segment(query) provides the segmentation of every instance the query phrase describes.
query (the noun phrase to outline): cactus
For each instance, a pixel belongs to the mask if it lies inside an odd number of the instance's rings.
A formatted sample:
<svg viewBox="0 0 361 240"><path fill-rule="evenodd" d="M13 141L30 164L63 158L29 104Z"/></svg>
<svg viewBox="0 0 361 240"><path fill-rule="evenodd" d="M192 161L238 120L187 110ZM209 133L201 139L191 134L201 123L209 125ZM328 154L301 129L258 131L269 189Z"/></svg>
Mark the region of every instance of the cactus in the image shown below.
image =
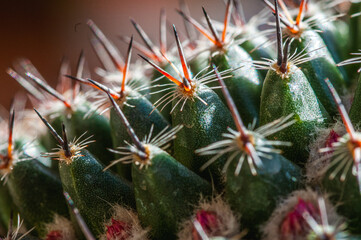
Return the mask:
<svg viewBox="0 0 361 240"><path fill-rule="evenodd" d="M226 0L224 20L212 19L203 7L205 25L192 17L186 3L182 0L178 11L186 27L186 37L173 25L174 38L168 39L165 9L160 12L160 43L159 48L135 20L130 21L143 40L144 46L130 37L122 35L120 39L128 44L125 58L92 20L87 21L91 34L91 44L102 65L94 70L98 78L90 78L87 69L85 54L81 52L74 75L70 73L70 62L64 59L61 65L58 87L50 86L28 59L21 59L6 72L26 90L35 110L27 109L23 95L16 97L9 113L0 111L0 239L100 240L196 240L275 239L288 240L311 239L361 239L361 139L359 130L361 122L360 29L360 0L351 0L310 2L306 0L263 0L266 9L246 22L240 0ZM133 47L141 52L136 60L132 53ZM276 30L266 23L274 22L276 18ZM14 214L19 215L17 223L12 219Z"/></svg>

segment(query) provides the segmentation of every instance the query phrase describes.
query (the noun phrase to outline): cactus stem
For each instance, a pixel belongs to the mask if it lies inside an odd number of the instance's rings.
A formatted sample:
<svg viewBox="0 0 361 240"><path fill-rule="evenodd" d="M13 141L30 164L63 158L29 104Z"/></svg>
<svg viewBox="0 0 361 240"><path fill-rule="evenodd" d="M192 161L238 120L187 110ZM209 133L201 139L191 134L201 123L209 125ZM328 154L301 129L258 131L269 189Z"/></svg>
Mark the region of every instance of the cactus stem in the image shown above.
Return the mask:
<svg viewBox="0 0 361 240"><path fill-rule="evenodd" d="M106 37L103 33L95 24L92 20L88 20L88 22L87 23L93 33L96 37L101 43L104 47L106 51L107 51L113 62L119 71L121 71L123 70L124 62L121 56L117 50L113 45Z"/></svg>

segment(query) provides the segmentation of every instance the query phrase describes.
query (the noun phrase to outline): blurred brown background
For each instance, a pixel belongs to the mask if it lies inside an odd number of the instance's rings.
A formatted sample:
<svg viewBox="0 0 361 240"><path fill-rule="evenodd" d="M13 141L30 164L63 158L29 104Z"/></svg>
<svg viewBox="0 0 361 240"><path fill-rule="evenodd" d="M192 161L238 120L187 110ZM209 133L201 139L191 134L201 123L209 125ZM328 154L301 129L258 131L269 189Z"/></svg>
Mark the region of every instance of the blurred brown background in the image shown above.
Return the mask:
<svg viewBox="0 0 361 240"><path fill-rule="evenodd" d="M54 86L56 81L61 59L64 55L71 60L73 69L75 68L77 58L81 50L84 49L87 60L92 71L99 64L90 46L88 39L90 32L85 23L87 19L92 19L115 44L123 54L128 46L118 40L117 35L129 35L134 34L137 40L140 40L128 18L133 17L145 30L155 42L158 42L158 36L159 12L162 7L166 8L168 22L175 24L181 32L183 28L182 18L173 10L179 6L179 0L69 0L14 0L10 1L0 1L0 84L0 104L8 108L13 95L22 88L4 72L13 62L17 57L25 57L31 60L48 82ZM195 19L201 19L202 15L201 6L204 6L213 19L223 20L225 7L223 0L186 0ZM263 6L259 0L240 0L244 6L246 18L260 10ZM174 37L168 34L168 44ZM133 58L137 57L133 53Z"/></svg>

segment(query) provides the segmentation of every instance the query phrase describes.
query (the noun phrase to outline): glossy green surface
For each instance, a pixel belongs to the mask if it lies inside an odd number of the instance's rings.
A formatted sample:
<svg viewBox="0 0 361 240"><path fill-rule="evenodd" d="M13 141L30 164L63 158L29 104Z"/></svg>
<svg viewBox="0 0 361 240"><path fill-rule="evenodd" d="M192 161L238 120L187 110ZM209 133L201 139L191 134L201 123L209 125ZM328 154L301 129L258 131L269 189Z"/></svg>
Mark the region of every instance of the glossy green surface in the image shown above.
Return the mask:
<svg viewBox="0 0 361 240"><path fill-rule="evenodd" d="M350 109L349 116L352 123L355 127L361 127L361 75L359 75L359 79L357 85L353 99L353 101Z"/></svg>
<svg viewBox="0 0 361 240"><path fill-rule="evenodd" d="M295 51L300 52L305 49L304 53L307 53L307 57L317 57L314 59L298 65L306 76L317 97L330 115L332 117L336 116L338 113L337 107L327 86L325 79L329 79L339 94L343 95L345 91L346 82L345 82L341 73L337 67L328 50L325 46L325 44L321 37L313 30L307 30L301 34L301 39L295 39L292 43L290 52L294 53Z"/></svg>
<svg viewBox="0 0 361 240"><path fill-rule="evenodd" d="M152 136L155 136L170 124L167 121L156 108L154 111L154 106L144 97L135 92L131 92L129 96L126 101L127 104L123 104L121 108L124 114L130 123L139 139L143 140L146 135L149 135L152 124L154 127ZM127 131L113 107L110 112L110 123L112 131L112 135L114 147L115 148L126 145L124 141L131 143L132 141ZM131 178L131 164L121 164L117 164L117 170L120 176L130 180Z"/></svg>
<svg viewBox="0 0 361 240"><path fill-rule="evenodd" d="M320 20L315 23L317 24L313 27L315 30L319 30L319 34L322 38L335 63L338 63L347 58L348 52L347 44L349 41L348 36L349 36L347 24L341 20L337 20L333 22L327 21L327 15L320 14ZM350 86L351 84L350 80L344 67L338 67L347 85Z"/></svg>
<svg viewBox="0 0 361 240"><path fill-rule="evenodd" d="M359 17L350 18L349 27L349 40L350 48L349 53L358 53L361 48L361 16L357 16ZM357 79L357 69L361 66L359 65L355 64L348 66L348 72L350 76L354 79ZM350 8L349 15L355 14L361 12L361 2L357 3L353 2ZM348 53L348 56L346 59L352 58L351 57Z"/></svg>
<svg viewBox="0 0 361 240"><path fill-rule="evenodd" d="M238 161L233 161L228 168L226 174L226 181L225 196L232 209L241 216L241 223L242 229L248 228L248 236L252 239L259 236L258 232L260 225L264 223L270 216L281 199L289 194L293 191L300 188L302 177L300 168L280 155L276 154L272 154L272 159L261 158L263 164L263 168L257 168L257 176L253 176L248 165L244 163L240 173L237 177L235 173Z"/></svg>
<svg viewBox="0 0 361 240"><path fill-rule="evenodd" d="M256 29L252 28L252 30L247 32L247 34L238 36L238 38L242 38L249 39L240 44L241 47L250 55L253 60L259 61L263 61L266 59L273 59L277 56L275 56L275 51L269 47L261 47L259 46L264 46L264 43L268 42L269 40L260 32ZM263 80L267 74L267 70L258 70L258 72L261 76Z"/></svg>
<svg viewBox="0 0 361 240"><path fill-rule="evenodd" d="M232 73L233 77L224 79L226 85L232 97L243 120L246 125L253 122L254 119L258 120L259 112L261 89L262 91L262 81L256 69L252 64L252 60L247 52L237 45L231 45L225 52L219 51L212 52L211 62L217 66L219 72L230 69L235 69ZM225 104L226 103L221 89L215 89L215 91ZM211 86L219 86L218 82L216 81L208 85Z"/></svg>
<svg viewBox="0 0 361 240"><path fill-rule="evenodd" d="M9 225L9 223L11 211L17 212L17 209L14 204L7 187L7 186L3 184L5 183L1 181L0 184L0 228L3 229L7 231L7 229Z"/></svg>
<svg viewBox="0 0 361 240"><path fill-rule="evenodd" d="M41 236L46 234L43 223L49 223L53 221L54 214L58 214L62 216L68 217L69 213L67 207L63 194L62 185L60 179L55 175L46 167L34 158L33 160L29 160L21 161L15 164L11 173L9 176L7 184L8 188L13 200L26 224L30 228L34 226L36 227L36 232Z"/></svg>
<svg viewBox="0 0 361 240"><path fill-rule="evenodd" d="M75 157L71 163L67 165L64 161L59 163L59 171L64 191L68 192L70 196L79 210L82 216L93 234L97 236L104 232L103 226L104 220L111 216L110 210L114 204L118 203L118 204L130 207L134 207L135 203L133 190L130 184L126 181L121 179L109 171L103 171L104 167L99 161L86 150L82 150L80 157Z"/></svg>
<svg viewBox="0 0 361 240"><path fill-rule="evenodd" d="M211 185L196 174L185 167L168 154L157 147L150 146L151 158L151 164L140 169L139 166L133 163L132 168L132 174L137 210L140 219L143 225L151 228L152 239L175 239L176 234L182 220L192 216L194 206L197 204L201 196L205 197L210 196L212 190Z"/></svg>
<svg viewBox="0 0 361 240"><path fill-rule="evenodd" d="M301 165L307 161L308 157L308 147L317 128L323 127L327 126L329 116L317 99L309 83L301 70L293 65L291 65L290 73L288 77L283 79L276 71L270 69L265 80L261 100L260 124L264 125L280 118L293 114L292 119L297 120L294 124L279 132L269 137L274 140L278 140L290 142L294 145L282 148L284 152L285 157L294 162Z"/></svg>
<svg viewBox="0 0 361 240"><path fill-rule="evenodd" d="M80 106L72 113L71 117L66 124L67 129L72 133L71 138L78 137L85 133L87 133L81 138L84 139L91 136L91 140L95 140L96 141L88 145L87 149L100 160L103 164L108 165L110 161L114 160L114 155L107 149L113 147L112 142L110 125L109 120L105 116L101 115L97 112L90 109L87 105ZM90 115L86 117L85 116L89 111L93 111Z"/></svg>
<svg viewBox="0 0 361 240"><path fill-rule="evenodd" d="M177 137L174 141L174 155L175 159L191 170L210 180L212 176L217 185L221 180L221 175L220 171L223 166L222 162L225 160L225 157L221 158L213 164L207 169L201 172L200 169L212 156L200 156L195 154L195 150L206 146L210 144L223 139L222 134L227 132L227 127L234 127L233 120L229 111L214 91L205 86L200 86L197 90L197 95L207 103L206 105L198 99L188 100L184 106L183 111L180 111L182 104L178 104L175 110L172 114L173 119L172 121L173 127L182 124L183 128L177 133ZM173 107L178 100L178 99L173 101Z"/></svg>

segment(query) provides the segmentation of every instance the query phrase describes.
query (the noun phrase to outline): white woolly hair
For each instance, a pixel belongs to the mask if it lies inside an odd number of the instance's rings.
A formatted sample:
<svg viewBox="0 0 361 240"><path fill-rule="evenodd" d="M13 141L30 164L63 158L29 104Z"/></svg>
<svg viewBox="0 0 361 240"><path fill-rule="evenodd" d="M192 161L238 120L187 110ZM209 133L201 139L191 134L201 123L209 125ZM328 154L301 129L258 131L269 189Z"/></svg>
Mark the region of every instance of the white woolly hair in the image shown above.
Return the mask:
<svg viewBox="0 0 361 240"><path fill-rule="evenodd" d="M262 235L262 240L269 240L282 239L280 233L280 229L282 222L288 213L294 209L298 202L300 198L307 202L311 202L316 209L319 209L318 199L321 197L325 200L325 203L329 226L339 227L343 220L341 217L337 215L335 207L330 203L327 196L319 194L309 188L305 190L298 190L291 193L287 198L282 201L274 211L264 226L261 227ZM290 238L285 238L288 240L302 240L306 239L306 236L290 236ZM321 224L321 218L315 218L317 223Z"/></svg>
<svg viewBox="0 0 361 240"><path fill-rule="evenodd" d="M48 234L54 231L61 233L62 237L62 239L67 240L76 240L75 233L71 221L64 217L59 215L55 214L53 221L50 223L45 224L45 228L47 233Z"/></svg>
<svg viewBox="0 0 361 240"><path fill-rule="evenodd" d="M309 157L306 164L306 179L307 183L314 186L318 185L323 173L324 173L323 169L329 165L330 158L333 154L328 153L320 153L319 150L324 147L327 139L329 135L332 130L334 131L341 137L346 133L346 129L341 121L335 121L337 122L328 128L323 128L317 129L316 136L318 137L309 145L310 152ZM330 157L324 157L328 154Z"/></svg>
<svg viewBox="0 0 361 240"><path fill-rule="evenodd" d="M185 240L192 240L192 231L194 224L195 214L200 210L210 211L215 212L219 220L219 229L222 237L232 237L240 233L239 230L240 230L239 219L232 211L227 203L219 196L213 198L209 201L210 200L201 199L199 205L195 208L194 213L191 218L184 221L181 225L180 230L177 235L178 239Z"/></svg>
<svg viewBox="0 0 361 240"><path fill-rule="evenodd" d="M107 225L108 226L112 225L111 219L113 219L119 221L124 222L130 225L131 227L129 234L131 236L127 239L130 240L146 240L148 239L148 235L149 229L144 229L141 225L139 219L137 215L134 211L124 207L117 204L113 206L111 211L113 212L112 217L104 222L104 229L107 229ZM107 240L106 233L105 233L100 236L99 240ZM117 240L116 237L115 239L111 239L113 240Z"/></svg>

